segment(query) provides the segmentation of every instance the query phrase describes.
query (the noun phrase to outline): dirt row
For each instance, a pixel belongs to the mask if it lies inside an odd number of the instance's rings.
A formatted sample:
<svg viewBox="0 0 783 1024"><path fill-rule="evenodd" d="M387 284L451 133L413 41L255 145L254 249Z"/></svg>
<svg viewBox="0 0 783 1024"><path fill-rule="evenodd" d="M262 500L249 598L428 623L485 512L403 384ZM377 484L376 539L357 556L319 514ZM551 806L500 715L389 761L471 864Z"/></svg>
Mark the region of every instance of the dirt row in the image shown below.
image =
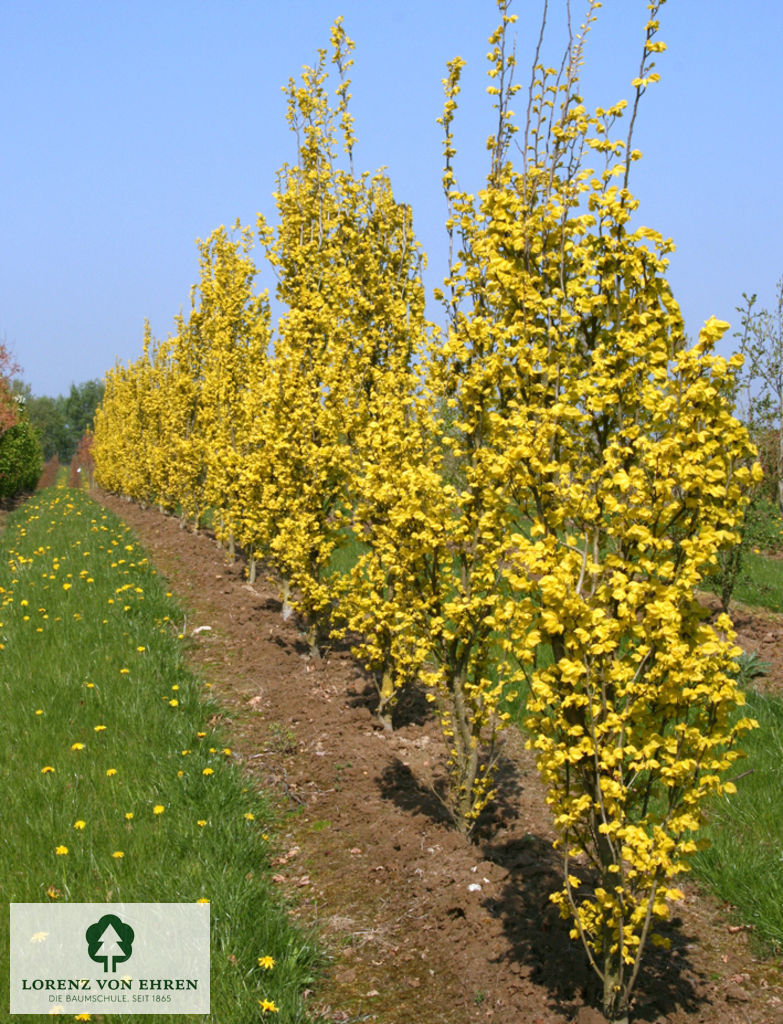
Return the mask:
<svg viewBox="0 0 783 1024"><path fill-rule="evenodd" d="M397 711L398 727L389 734L373 718L372 689L347 651L335 651L313 661L293 621L283 622L276 586L262 574L252 587L208 535L182 531L174 519L113 497L94 495L130 525L187 608L186 633L195 636L194 662L211 678L236 750L255 785L273 791L285 815L275 881L297 897L296 916L318 926L329 955L328 973L310 997L312 1010L325 1022L377 1021L386 1024L462 1024L491 1021L500 1024L598 1024L599 989L579 948L547 898L560 877L549 813L533 761L516 730L507 731L501 762L499 799L474 844L455 831L436 794L446 761L438 730L425 702L412 698ZM668 926L671 952L650 952L637 987L632 1019L659 1024L783 1024L781 961L756 959L748 931L733 924L730 912L688 884ZM783 628L767 621L754 622L749 613L743 629L767 661L775 659L773 678L783 681Z"/></svg>

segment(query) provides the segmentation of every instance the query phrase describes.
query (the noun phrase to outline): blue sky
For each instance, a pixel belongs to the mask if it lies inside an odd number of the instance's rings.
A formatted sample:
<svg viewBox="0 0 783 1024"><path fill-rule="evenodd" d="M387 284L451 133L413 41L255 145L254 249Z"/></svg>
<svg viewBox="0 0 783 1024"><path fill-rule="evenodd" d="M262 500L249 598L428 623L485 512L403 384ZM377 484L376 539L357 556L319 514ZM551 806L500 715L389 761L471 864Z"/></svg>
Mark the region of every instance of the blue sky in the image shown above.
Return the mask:
<svg viewBox="0 0 783 1024"><path fill-rule="evenodd" d="M0 36L3 40L2 158L0 165L0 337L11 346L35 394L56 394L140 353L145 316L159 338L172 331L174 314L190 309L190 286L199 278L195 239L237 219L254 225L258 210L274 220L273 188L276 168L295 157L281 86L328 45L330 25L339 14L356 45L352 105L358 135L357 170L387 166L397 198L413 206L417 235L429 257L428 286L439 284L445 268L444 201L440 188L442 79L447 59L458 54L468 61L455 128L460 182L478 189L486 169L484 142L492 124L491 100L485 94L487 37L498 20L493 0L147 0L5 0L0 6ZM743 291L757 291L761 305L771 306L783 267L782 162L779 105L783 87L783 5L763 0L670 0L661 12L661 33L669 49L657 59L662 81L643 98L634 142L645 154L630 183L641 202L638 220L675 239L670 278L691 335L712 314L735 323ZM589 106L631 97L630 80L637 72L646 17L645 0L606 0L588 43L582 91ZM520 81L525 81L542 9L540 0L516 0ZM561 49L565 0L550 0L549 60ZM581 20L582 0L571 0L575 21Z"/></svg>

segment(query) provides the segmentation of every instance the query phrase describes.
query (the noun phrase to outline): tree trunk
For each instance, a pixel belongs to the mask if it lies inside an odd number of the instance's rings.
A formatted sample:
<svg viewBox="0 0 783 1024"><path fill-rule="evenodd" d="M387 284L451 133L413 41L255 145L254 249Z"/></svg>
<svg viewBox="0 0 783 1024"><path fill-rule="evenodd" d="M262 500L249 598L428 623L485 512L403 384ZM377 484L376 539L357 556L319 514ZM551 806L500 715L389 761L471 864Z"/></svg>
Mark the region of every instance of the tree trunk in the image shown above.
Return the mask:
<svg viewBox="0 0 783 1024"><path fill-rule="evenodd" d="M461 832L466 835L470 834L475 824L475 820L472 814L474 806L474 789L478 773L479 750L477 743L473 742L470 709L466 706L464 674L460 673L450 681L450 696L453 737L449 738L457 753L456 779L458 788L455 797L456 824Z"/></svg>
<svg viewBox="0 0 783 1024"><path fill-rule="evenodd" d="M281 612L283 620L286 621L290 618L293 612L293 608L290 602L290 584L287 579L283 579L282 584L282 607Z"/></svg>
<svg viewBox="0 0 783 1024"><path fill-rule="evenodd" d="M614 1024L628 1024L628 994L624 989L622 982L622 970L618 952L612 953L606 952L604 956L604 962L603 1011L606 1019Z"/></svg>
<svg viewBox="0 0 783 1024"><path fill-rule="evenodd" d="M389 708L389 704L395 692L395 689L390 668L387 665L382 672L376 673L376 684L379 696L379 702L377 712L377 716L384 728L390 731L393 729L391 713Z"/></svg>

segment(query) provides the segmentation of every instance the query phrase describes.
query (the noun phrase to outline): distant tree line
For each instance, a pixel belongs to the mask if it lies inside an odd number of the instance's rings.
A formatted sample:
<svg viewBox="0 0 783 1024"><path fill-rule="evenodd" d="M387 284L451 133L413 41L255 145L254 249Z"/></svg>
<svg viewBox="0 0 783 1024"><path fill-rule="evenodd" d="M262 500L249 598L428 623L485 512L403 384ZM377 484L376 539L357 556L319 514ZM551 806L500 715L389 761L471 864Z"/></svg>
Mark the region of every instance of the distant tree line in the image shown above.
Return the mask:
<svg viewBox="0 0 783 1024"><path fill-rule="evenodd" d="M104 385L101 380L95 379L78 384L72 384L68 396L33 396L28 386L16 381L15 388L24 399L30 423L39 433L44 459L49 460L56 455L61 463L70 463L86 430L91 427L95 411L103 399Z"/></svg>

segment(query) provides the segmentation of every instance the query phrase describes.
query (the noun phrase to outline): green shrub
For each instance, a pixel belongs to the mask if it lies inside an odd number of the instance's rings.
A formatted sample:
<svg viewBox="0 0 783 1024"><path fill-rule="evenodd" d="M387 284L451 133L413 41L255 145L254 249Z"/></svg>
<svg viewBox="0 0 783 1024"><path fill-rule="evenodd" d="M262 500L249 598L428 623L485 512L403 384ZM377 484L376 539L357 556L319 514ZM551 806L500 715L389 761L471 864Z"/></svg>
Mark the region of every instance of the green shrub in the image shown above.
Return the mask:
<svg viewBox="0 0 783 1024"><path fill-rule="evenodd" d="M33 491L38 483L43 467L43 453L37 432L30 422L22 405L19 421L0 436L0 499L8 500L22 493Z"/></svg>

